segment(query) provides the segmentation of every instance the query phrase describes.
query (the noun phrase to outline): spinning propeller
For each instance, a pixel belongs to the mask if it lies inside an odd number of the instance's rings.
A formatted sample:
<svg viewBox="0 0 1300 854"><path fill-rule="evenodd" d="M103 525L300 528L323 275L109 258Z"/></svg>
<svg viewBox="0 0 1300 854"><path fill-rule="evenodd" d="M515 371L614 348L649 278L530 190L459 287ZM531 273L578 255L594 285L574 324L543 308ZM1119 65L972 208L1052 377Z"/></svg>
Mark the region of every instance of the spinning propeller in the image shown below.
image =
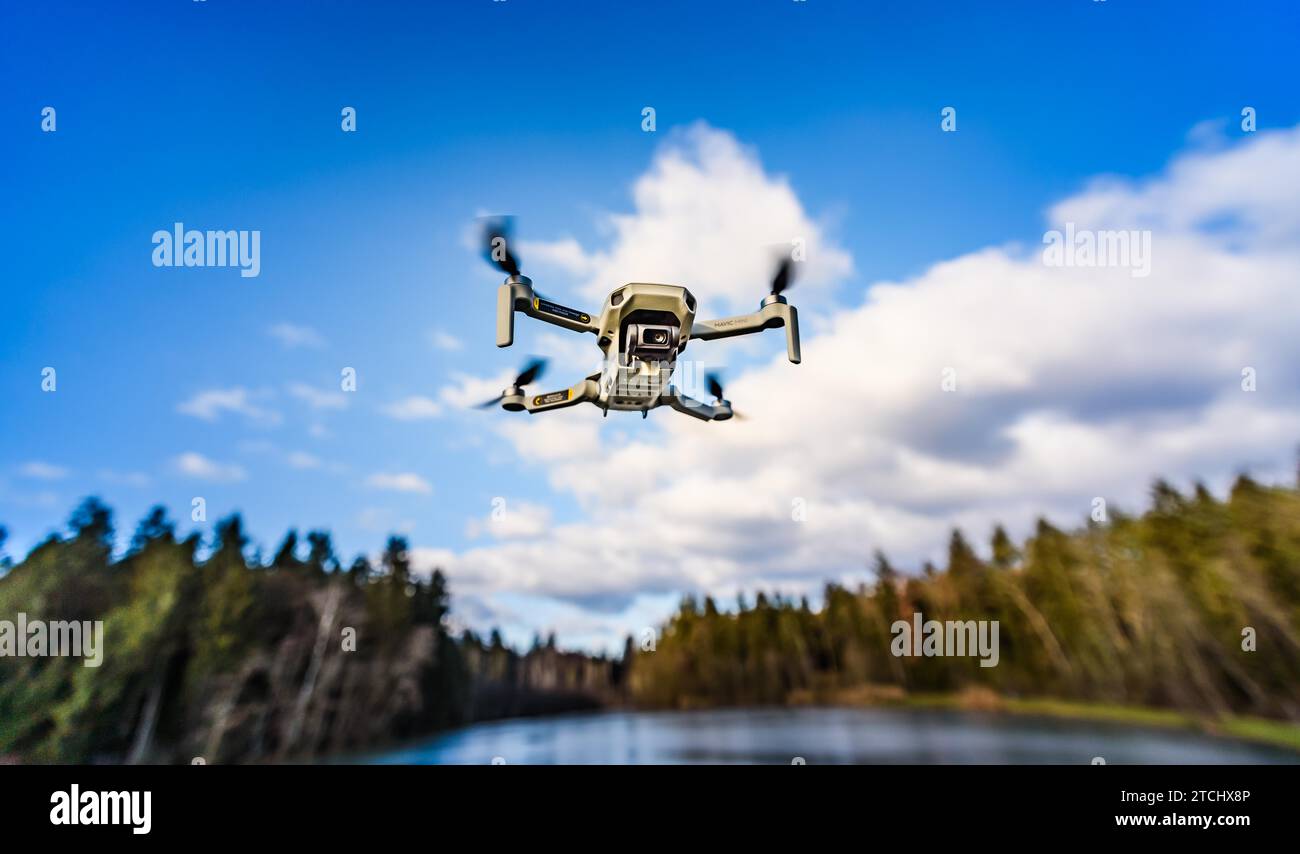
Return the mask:
<svg viewBox="0 0 1300 854"><path fill-rule="evenodd" d="M493 399L477 405L477 408L487 409L497 405L509 394L516 393L525 386L540 378L545 371L547 361L543 359L532 359L516 377L510 387L500 395Z"/></svg>
<svg viewBox="0 0 1300 854"><path fill-rule="evenodd" d="M788 256L781 259L772 281L771 295L777 296L787 289L793 284L794 275L794 262Z"/></svg>
<svg viewBox="0 0 1300 854"><path fill-rule="evenodd" d="M712 394L716 401L720 401L724 399L723 389L718 374L711 373L706 376L705 382L709 393Z"/></svg>
<svg viewBox="0 0 1300 854"><path fill-rule="evenodd" d="M484 218L482 230L482 256L493 266L514 279L519 279L531 285L531 280L521 274L520 259L511 248L514 244L514 217L509 215ZM534 288L534 295L544 300L546 296Z"/></svg>
<svg viewBox="0 0 1300 854"><path fill-rule="evenodd" d="M514 223L514 218L507 215L485 219L482 232L483 256L487 261L509 276L516 277L521 275L519 259L510 249Z"/></svg>
<svg viewBox="0 0 1300 854"><path fill-rule="evenodd" d="M730 402L725 399L723 386L717 373L708 373L705 378L706 387L715 400L715 405L721 404L725 404L730 408ZM744 421L744 416L732 409L732 416Z"/></svg>

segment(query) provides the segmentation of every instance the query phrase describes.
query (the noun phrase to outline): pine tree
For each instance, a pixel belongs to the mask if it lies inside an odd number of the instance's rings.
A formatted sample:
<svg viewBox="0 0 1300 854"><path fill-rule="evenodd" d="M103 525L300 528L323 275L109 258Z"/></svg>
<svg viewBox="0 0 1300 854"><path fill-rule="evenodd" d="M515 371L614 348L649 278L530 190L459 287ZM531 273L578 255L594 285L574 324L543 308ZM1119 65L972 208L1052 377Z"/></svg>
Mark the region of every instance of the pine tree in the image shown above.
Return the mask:
<svg viewBox="0 0 1300 854"><path fill-rule="evenodd" d="M347 573L350 580L357 586L364 586L369 579L372 573L372 569L368 559L363 555L358 555L354 560L350 566Z"/></svg>
<svg viewBox="0 0 1300 854"><path fill-rule="evenodd" d="M305 566L309 574L317 578L321 578L338 570L340 565L334 553L331 537L328 531L318 531L310 531L307 536L309 551Z"/></svg>
<svg viewBox="0 0 1300 854"><path fill-rule="evenodd" d="M246 644L254 634L255 614L255 601L252 575L245 556L248 539L244 532L242 519L237 513L218 522L216 529L216 549L202 570L202 598L192 644L196 652L196 673L224 672L235 666Z"/></svg>
<svg viewBox="0 0 1300 854"><path fill-rule="evenodd" d="M1012 541L1002 525L998 523L995 527L991 542L993 566L1000 570L1008 570L1014 568L1020 561L1021 555L1019 550Z"/></svg>
<svg viewBox="0 0 1300 854"><path fill-rule="evenodd" d="M272 567L278 570L296 572L302 568L302 562L297 558L298 536L296 530L290 529L285 536L281 544L278 548L272 560Z"/></svg>

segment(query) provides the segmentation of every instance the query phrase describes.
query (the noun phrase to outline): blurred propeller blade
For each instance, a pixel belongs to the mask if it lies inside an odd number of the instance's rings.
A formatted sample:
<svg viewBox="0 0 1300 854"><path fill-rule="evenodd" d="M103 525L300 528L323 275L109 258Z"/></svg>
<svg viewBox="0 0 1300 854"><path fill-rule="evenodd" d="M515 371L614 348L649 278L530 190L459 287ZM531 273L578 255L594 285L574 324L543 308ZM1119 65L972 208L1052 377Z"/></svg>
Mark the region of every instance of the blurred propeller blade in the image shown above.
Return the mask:
<svg viewBox="0 0 1300 854"><path fill-rule="evenodd" d="M709 392L717 400L723 400L723 389L718 374L711 373L706 376L706 386Z"/></svg>
<svg viewBox="0 0 1300 854"><path fill-rule="evenodd" d="M513 216L500 216L486 219L483 226L483 254L485 259L507 275L514 276L520 275L519 259L511 250L510 245L513 238Z"/></svg>
<svg viewBox="0 0 1300 854"><path fill-rule="evenodd" d="M545 359L533 359L521 372L516 378L515 385L522 387L534 381L542 376L545 371L547 363Z"/></svg>
<svg viewBox="0 0 1300 854"><path fill-rule="evenodd" d="M793 284L794 274L794 263L789 256L782 258L777 269L772 281L771 293L774 295L779 295Z"/></svg>

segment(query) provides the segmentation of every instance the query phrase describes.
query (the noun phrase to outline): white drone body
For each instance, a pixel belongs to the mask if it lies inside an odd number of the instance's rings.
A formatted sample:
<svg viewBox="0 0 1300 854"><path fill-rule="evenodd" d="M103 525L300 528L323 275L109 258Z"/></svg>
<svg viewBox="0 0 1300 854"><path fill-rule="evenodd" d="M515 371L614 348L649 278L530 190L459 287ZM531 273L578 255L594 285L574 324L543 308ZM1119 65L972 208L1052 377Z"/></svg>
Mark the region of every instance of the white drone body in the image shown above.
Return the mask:
<svg viewBox="0 0 1300 854"><path fill-rule="evenodd" d="M696 299L686 288L667 284L629 283L610 292L598 318L540 297L533 290L531 279L519 273L517 261L504 248L504 237L489 233L489 258L510 275L497 291L497 346L506 347L513 343L516 312L575 332L595 334L603 356L603 369L568 388L541 394L528 394L522 388L540 375L545 362L533 362L498 398L483 405L501 405L504 410L539 413L590 402L605 411L647 411L664 405L704 421L725 421L734 415L730 402L724 399L720 382L711 374L706 382L716 401L711 405L682 395L672 383L679 357L690 341L726 338L777 328L784 328L789 362L801 362L797 310L779 293L790 283L791 263L782 262L770 293L752 314L707 321L695 319Z"/></svg>

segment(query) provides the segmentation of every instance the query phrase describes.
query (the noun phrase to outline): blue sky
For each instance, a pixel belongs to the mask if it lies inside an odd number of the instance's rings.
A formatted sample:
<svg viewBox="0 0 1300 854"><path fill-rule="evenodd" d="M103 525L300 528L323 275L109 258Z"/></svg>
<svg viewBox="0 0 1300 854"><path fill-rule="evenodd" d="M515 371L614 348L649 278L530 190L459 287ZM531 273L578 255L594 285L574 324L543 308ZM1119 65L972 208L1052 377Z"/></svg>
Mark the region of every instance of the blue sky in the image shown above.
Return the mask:
<svg viewBox="0 0 1300 854"><path fill-rule="evenodd" d="M498 496L544 511L542 527L590 522L593 498L501 436L502 413L458 412L446 389L510 370L554 341L522 321L514 349L493 347L494 274L466 244L476 214L515 213L524 240L575 240L589 254L612 249L608 213L635 215L632 187L678 133L701 122L750 151L767 176L784 176L805 213L852 262L852 271L800 301L813 333L833 326L835 309L861 306L872 283L921 277L933 264L1011 242L1037 244L1047 209L1105 175L1158 175L1199 128L1212 128L1221 147L1243 144L1238 111L1252 105L1265 132L1300 122L1293 26L1281 26L1289 5L1069 0L1055 3L655 2L257 3L177 0L139 6L52 2L5 8L0 33L0 144L7 265L0 287L0 382L5 414L0 456L0 522L10 530L9 554L20 554L63 522L79 498L95 493L115 508L124 535L153 503L164 503L187 527L192 496L206 497L210 521L238 509L268 552L287 528L330 528L343 555L378 549L387 531L401 529L435 558L485 546L481 524ZM632 580L618 600L475 580L474 615L505 622L515 638L559 624L574 642L595 645L651 619L686 583L652 574ZM194 228L261 230L261 276L242 279L234 269L157 269L150 264L152 233L179 220ZM552 266L538 284L547 294L598 309L582 273ZM659 443L660 426L611 415L597 440L620 446ZM385 413L413 396L437 403L437 416L403 421ZM732 374L762 365L782 344L737 349ZM340 395L341 368L356 367L358 392ZM958 132L938 130L943 107L958 109ZM42 367L57 367L58 392L41 392ZM340 131L342 107L357 108L357 133ZM41 132L41 108L57 109L57 132ZM656 108L657 132L641 131L642 107ZM558 551L555 566L542 558L534 573L564 574ZM1271 449L1223 466L1275 460ZM204 410L205 393L238 404ZM1003 512L1030 511L1010 499Z"/></svg>

